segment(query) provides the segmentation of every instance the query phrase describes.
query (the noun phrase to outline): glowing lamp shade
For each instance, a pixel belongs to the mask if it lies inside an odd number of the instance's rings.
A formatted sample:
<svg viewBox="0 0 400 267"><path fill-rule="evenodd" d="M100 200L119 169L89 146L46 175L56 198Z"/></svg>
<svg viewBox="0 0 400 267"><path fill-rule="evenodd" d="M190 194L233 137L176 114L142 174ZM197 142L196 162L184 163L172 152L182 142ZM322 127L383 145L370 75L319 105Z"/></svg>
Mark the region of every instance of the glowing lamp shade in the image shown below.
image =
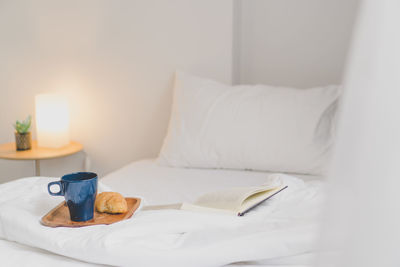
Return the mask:
<svg viewBox="0 0 400 267"><path fill-rule="evenodd" d="M42 147L57 148L67 145L70 141L69 132L69 118L68 101L64 97L54 94L42 94L35 97L36 111L36 125L38 146Z"/></svg>

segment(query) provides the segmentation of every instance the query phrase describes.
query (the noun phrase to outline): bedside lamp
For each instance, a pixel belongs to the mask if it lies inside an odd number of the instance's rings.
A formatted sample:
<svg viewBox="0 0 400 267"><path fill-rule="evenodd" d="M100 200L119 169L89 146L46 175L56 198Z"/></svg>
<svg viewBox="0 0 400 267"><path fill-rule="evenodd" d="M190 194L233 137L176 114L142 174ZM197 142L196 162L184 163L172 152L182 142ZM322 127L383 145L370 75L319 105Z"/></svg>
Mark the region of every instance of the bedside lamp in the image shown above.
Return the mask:
<svg viewBox="0 0 400 267"><path fill-rule="evenodd" d="M57 148L70 144L69 133L69 118L68 101L62 96L55 94L40 94L35 97L36 115L36 126L38 146L42 147Z"/></svg>

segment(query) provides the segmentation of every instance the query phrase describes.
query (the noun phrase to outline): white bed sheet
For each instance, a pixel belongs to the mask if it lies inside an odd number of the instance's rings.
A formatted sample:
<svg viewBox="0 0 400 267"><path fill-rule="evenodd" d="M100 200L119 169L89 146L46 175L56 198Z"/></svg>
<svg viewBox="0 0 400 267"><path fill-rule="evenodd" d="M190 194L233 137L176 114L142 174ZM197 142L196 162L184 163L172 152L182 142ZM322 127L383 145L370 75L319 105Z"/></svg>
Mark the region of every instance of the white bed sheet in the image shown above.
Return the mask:
<svg viewBox="0 0 400 267"><path fill-rule="evenodd" d="M109 265L103 265L88 263L52 253L41 249L35 248L9 241L0 239L0 266L9 267L45 267L49 266L66 267L106 267ZM312 253L308 253L292 257L279 258L265 261L242 262L231 264L225 267L309 267L315 257Z"/></svg>
<svg viewBox="0 0 400 267"><path fill-rule="evenodd" d="M114 190L118 191L127 196L135 196L140 195L146 199L146 204L153 205L177 203L178 202L192 201L202 194L206 192L234 186L257 185L262 184L265 180L268 174L264 172L237 171L225 170L208 170L178 169L159 166L152 160L145 160L132 163L104 177L101 181ZM0 240L0 259L2 263L7 263L3 266L101 266L80 261L61 256L39 249L33 248L4 240ZM311 255L298 255L298 256L261 261L236 264L234 266L306 266L312 259ZM317 177L307 176L301 176L304 180L317 179Z"/></svg>
<svg viewBox="0 0 400 267"><path fill-rule="evenodd" d="M263 184L270 173L266 172L230 170L210 169L200 169L174 168L159 165L152 159L134 162L109 174L101 179L103 183L126 196L135 196L139 195L145 198L147 205L157 205L178 203L185 202L192 202L201 195L207 192L219 190L237 186L255 186ZM317 176L301 175L294 175L306 181L322 178Z"/></svg>
<svg viewBox="0 0 400 267"><path fill-rule="evenodd" d="M106 265L101 265L88 263L80 261L74 259L59 255L37 248L35 248L9 241L0 239L0 266L9 267L45 267L49 266L66 267L103 267Z"/></svg>

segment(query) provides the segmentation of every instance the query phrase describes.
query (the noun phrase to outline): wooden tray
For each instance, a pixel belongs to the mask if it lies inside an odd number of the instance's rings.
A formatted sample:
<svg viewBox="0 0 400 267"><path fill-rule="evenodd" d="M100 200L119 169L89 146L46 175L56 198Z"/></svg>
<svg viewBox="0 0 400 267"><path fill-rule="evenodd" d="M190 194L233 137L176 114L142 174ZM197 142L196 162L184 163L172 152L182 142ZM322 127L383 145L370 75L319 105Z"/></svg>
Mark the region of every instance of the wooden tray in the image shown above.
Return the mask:
<svg viewBox="0 0 400 267"><path fill-rule="evenodd" d="M132 216L139 206L141 201L140 198L125 198L127 202L128 206L128 210L126 213L118 214L113 214L94 212L94 217L91 221L75 222L70 220L70 216L68 208L65 201L61 203L41 218L41 224L51 227L82 227L87 226L104 224L106 225L115 223L123 220L128 219Z"/></svg>

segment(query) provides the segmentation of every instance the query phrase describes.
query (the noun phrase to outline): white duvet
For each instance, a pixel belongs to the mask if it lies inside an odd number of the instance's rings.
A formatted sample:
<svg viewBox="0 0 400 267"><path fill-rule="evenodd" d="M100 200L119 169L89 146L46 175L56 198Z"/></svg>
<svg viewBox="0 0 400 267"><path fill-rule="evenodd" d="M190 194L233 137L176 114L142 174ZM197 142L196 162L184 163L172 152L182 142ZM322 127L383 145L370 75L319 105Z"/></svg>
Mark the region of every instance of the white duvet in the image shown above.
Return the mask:
<svg viewBox="0 0 400 267"><path fill-rule="evenodd" d="M198 213L176 210L139 211L129 220L107 226L103 225L83 228L48 228L39 223L40 218L63 199L49 196L47 190L47 183L56 180L53 178L27 178L0 185L0 238L43 249L62 255L88 262L121 266L220 266L235 262L263 260L298 255L314 251L318 231L319 213L323 196L322 184L318 181L311 181L306 183L299 179L288 175L278 175L290 187L243 217L206 213Z"/></svg>

